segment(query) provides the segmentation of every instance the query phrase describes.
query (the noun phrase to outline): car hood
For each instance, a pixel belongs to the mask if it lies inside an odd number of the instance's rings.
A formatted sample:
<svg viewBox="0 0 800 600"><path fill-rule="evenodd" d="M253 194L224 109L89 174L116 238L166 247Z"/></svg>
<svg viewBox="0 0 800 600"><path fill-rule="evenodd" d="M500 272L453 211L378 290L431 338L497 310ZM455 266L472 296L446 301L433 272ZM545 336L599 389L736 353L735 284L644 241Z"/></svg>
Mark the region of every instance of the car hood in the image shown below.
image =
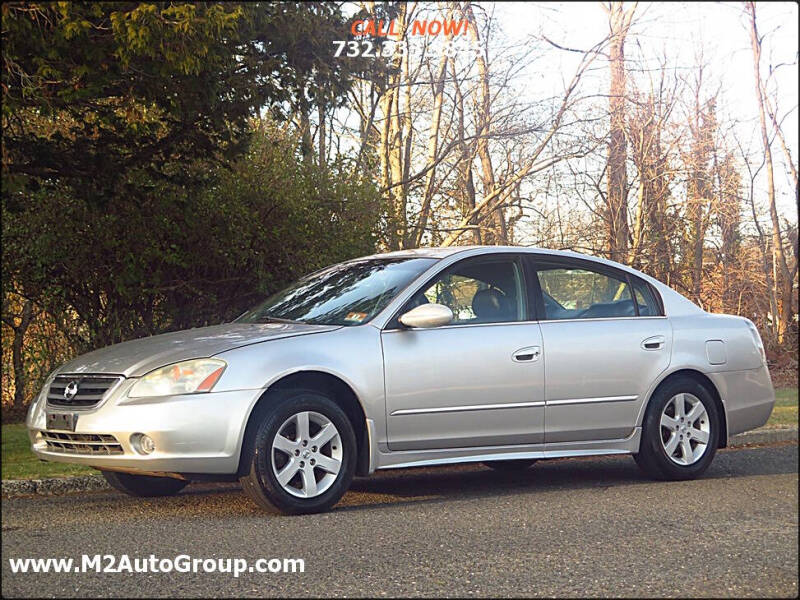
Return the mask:
<svg viewBox="0 0 800 600"><path fill-rule="evenodd" d="M230 323L221 325L191 329L124 342L90 352L72 360L58 369L57 373L98 373L119 374L128 377L135 377L143 375L154 369L179 361L210 356L239 347L283 338L335 330L341 326L333 326L281 323L257 324Z"/></svg>

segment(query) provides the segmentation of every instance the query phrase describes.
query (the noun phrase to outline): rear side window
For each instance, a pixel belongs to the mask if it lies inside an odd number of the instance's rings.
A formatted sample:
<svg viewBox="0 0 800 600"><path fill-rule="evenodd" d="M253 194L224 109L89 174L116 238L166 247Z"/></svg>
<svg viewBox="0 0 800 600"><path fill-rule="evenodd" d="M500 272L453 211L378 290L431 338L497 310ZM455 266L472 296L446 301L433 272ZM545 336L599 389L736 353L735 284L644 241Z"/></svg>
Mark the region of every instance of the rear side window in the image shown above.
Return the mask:
<svg viewBox="0 0 800 600"><path fill-rule="evenodd" d="M633 279L633 285L634 293L640 316L659 316L661 312L659 305L655 298L651 288L643 282Z"/></svg>
<svg viewBox="0 0 800 600"><path fill-rule="evenodd" d="M583 268L540 267L537 272L544 303L545 316L547 320L629 317L636 315L631 290L627 280L614 277L606 274Z"/></svg>

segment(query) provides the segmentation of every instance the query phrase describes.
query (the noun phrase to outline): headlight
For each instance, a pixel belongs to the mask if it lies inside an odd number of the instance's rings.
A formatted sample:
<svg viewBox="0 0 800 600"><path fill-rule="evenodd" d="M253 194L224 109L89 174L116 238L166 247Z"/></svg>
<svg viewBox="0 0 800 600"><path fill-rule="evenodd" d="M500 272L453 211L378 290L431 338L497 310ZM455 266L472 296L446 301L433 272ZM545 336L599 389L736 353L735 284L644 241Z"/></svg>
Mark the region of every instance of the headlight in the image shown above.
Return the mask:
<svg viewBox="0 0 800 600"><path fill-rule="evenodd" d="M217 359L196 359L173 364L154 370L140 379L129 392L128 397L149 397L210 392L220 377L227 365L224 361Z"/></svg>

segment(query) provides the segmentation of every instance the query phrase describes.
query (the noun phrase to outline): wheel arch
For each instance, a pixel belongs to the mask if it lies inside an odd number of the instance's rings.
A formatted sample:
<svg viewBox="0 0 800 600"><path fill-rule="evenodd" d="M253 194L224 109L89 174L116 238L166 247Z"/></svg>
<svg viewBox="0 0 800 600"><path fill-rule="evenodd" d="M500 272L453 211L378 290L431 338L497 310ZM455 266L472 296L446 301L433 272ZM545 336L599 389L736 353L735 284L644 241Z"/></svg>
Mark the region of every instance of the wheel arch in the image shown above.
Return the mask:
<svg viewBox="0 0 800 600"><path fill-rule="evenodd" d="M720 433L718 443L718 448L723 448L727 446L727 415L724 402L718 389L711 379L705 374L698 370L691 368L682 368L668 373L660 380L647 397L647 401L643 405L639 417L637 421L637 425L641 426L647 409L651 400L660 389L669 382L680 377L688 377L704 387L708 391L715 403L719 416Z"/></svg>
<svg viewBox="0 0 800 600"><path fill-rule="evenodd" d="M246 474L252 453L250 447L261 418L270 405L270 394L276 390L299 389L313 390L331 397L343 410L352 424L355 433L357 446L357 457L356 474L363 475L369 471L370 441L366 425L366 414L359 398L350 384L337 375L324 371L312 369L305 369L283 375L271 383L263 392L250 410L241 443L237 473L238 477Z"/></svg>

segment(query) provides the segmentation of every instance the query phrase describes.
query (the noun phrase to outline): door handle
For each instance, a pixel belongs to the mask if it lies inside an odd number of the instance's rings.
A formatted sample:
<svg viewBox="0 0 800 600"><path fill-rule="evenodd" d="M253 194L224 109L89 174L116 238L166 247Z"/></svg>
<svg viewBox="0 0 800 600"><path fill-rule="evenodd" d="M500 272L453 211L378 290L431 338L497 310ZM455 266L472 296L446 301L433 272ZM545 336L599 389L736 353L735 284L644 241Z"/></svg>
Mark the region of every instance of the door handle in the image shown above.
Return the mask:
<svg viewBox="0 0 800 600"><path fill-rule="evenodd" d="M512 354L512 360L516 362L536 362L540 356L541 351L539 346L532 346L519 349Z"/></svg>
<svg viewBox="0 0 800 600"><path fill-rule="evenodd" d="M657 335L648 338L642 341L641 346L644 350L650 350L650 351L662 349L665 345L666 341L665 337L661 335Z"/></svg>

